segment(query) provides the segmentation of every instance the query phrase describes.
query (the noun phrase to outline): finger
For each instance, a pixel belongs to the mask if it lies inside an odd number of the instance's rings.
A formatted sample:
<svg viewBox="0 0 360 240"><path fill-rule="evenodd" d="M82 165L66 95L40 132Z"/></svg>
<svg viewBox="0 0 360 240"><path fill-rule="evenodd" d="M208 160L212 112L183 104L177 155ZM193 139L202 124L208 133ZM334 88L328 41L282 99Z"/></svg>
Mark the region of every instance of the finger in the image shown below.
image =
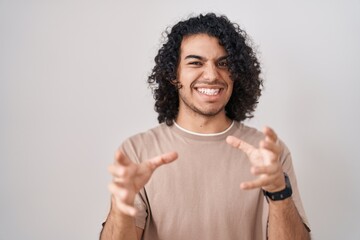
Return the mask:
<svg viewBox="0 0 360 240"><path fill-rule="evenodd" d="M122 187L115 183L110 183L108 186L108 188L111 194L117 199L121 200L123 203L128 205L133 203L134 201L134 197L135 195L130 193L130 192L126 187Z"/></svg>
<svg viewBox="0 0 360 240"><path fill-rule="evenodd" d="M130 178L122 177L114 177L112 181L117 185L121 187L123 187L127 186L131 183L131 179Z"/></svg>
<svg viewBox="0 0 360 240"><path fill-rule="evenodd" d="M133 207L133 206L126 204L120 200L116 198L115 199L116 207L123 213L129 216L135 217L137 212L136 208Z"/></svg>
<svg viewBox="0 0 360 240"><path fill-rule="evenodd" d="M148 167L153 171L160 166L164 164L167 164L172 162L178 158L178 154L175 152L171 152L155 157L144 162L142 163L144 164Z"/></svg>
<svg viewBox="0 0 360 240"><path fill-rule="evenodd" d="M250 144L246 143L246 142L239 139L233 136L229 136L226 138L226 142L232 146L241 150L245 152L245 153L249 153L254 150L254 146L253 146Z"/></svg>
<svg viewBox="0 0 360 240"><path fill-rule="evenodd" d="M125 167L119 166L117 166L113 164L112 164L108 166L108 171L113 177L113 179L118 179L123 178L123 175L125 174L121 173L125 170Z"/></svg>
<svg viewBox="0 0 360 240"><path fill-rule="evenodd" d="M273 129L269 127L265 126L267 127L264 127L263 132L264 133L266 137L270 138L272 141L277 142L278 137L277 136L277 135Z"/></svg>
<svg viewBox="0 0 360 240"><path fill-rule="evenodd" d="M260 149L261 148L268 150L277 155L280 153L281 149L281 147L277 144L275 142L269 141L261 141L259 145L260 145Z"/></svg>
<svg viewBox="0 0 360 240"><path fill-rule="evenodd" d="M125 167L120 165L111 164L108 168L108 170L114 178L125 178L130 175L130 169L129 167Z"/></svg>
<svg viewBox="0 0 360 240"><path fill-rule="evenodd" d="M130 165L132 163L121 150L117 150L115 154L115 162L121 165L126 166Z"/></svg>
<svg viewBox="0 0 360 240"><path fill-rule="evenodd" d="M261 174L271 175L276 174L279 170L280 169L279 166L272 164L273 165L263 166L253 166L251 169L251 173L255 175L263 175Z"/></svg>
<svg viewBox="0 0 360 240"><path fill-rule="evenodd" d="M259 177L253 181L243 182L240 184L240 188L244 190L248 190L257 188L261 188L270 184L271 184L271 177Z"/></svg>
<svg viewBox="0 0 360 240"><path fill-rule="evenodd" d="M118 199L120 199L125 202L128 195L127 190L125 188L121 187L118 185L112 182L108 184L108 189L113 196Z"/></svg>

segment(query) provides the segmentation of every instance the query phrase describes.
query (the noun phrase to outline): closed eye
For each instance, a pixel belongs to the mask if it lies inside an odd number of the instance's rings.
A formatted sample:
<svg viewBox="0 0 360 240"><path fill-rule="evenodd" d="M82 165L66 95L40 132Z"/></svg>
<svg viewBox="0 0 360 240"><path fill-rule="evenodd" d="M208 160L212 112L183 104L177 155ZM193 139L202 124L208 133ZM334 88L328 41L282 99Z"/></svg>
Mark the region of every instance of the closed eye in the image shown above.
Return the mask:
<svg viewBox="0 0 360 240"><path fill-rule="evenodd" d="M193 62L189 62L188 65L201 66L202 66L202 62L198 61L191 61Z"/></svg>

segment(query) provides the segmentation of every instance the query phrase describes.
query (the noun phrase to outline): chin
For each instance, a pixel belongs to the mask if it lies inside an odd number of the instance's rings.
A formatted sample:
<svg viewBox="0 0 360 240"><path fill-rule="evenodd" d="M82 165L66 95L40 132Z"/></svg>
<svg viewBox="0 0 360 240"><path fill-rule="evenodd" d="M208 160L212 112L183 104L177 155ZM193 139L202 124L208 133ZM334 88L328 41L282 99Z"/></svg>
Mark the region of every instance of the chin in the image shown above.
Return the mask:
<svg viewBox="0 0 360 240"><path fill-rule="evenodd" d="M218 115L225 114L224 108L219 108L221 109L205 109L207 110L203 109L202 110L200 109L196 109L196 111L194 111L204 116L211 117L217 116Z"/></svg>

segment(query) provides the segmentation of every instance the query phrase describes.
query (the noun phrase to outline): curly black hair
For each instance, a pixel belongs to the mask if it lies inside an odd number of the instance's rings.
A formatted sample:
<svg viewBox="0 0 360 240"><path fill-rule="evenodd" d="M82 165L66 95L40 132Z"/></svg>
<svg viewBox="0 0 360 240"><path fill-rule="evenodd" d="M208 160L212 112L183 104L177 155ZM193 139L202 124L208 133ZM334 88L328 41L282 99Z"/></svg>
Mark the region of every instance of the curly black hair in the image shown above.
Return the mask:
<svg viewBox="0 0 360 240"><path fill-rule="evenodd" d="M226 16L218 16L213 13L207 13L209 14L196 16L180 22L173 26L170 31L164 31L165 42L159 50L155 60L155 65L147 81L152 89L155 101L155 110L158 114L158 119L159 123L165 122L168 126L172 125L178 113L179 103L178 87L177 86L177 69L179 62L180 48L183 37L198 34L206 34L210 36L215 37L219 40L219 44L224 47L228 55L227 61L231 78L234 81L232 94L225 108L226 116L233 120L241 121L252 117L262 90L263 81L260 77L261 70L260 65L255 53L251 47L249 38L244 30L240 29L238 24L230 22Z"/></svg>

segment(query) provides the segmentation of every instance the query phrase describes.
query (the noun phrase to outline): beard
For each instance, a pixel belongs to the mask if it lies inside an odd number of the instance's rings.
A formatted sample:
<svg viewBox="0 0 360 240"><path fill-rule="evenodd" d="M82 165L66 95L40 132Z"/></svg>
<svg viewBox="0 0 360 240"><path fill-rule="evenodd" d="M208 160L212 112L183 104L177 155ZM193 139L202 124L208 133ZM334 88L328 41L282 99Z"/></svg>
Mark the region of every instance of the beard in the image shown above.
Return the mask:
<svg viewBox="0 0 360 240"><path fill-rule="evenodd" d="M225 111L225 105L219 106L214 106L204 107L202 108L198 107L190 101L184 96L180 93L179 94L180 102L182 102L185 106L186 108L191 110L193 113L206 117L213 117L224 111Z"/></svg>

